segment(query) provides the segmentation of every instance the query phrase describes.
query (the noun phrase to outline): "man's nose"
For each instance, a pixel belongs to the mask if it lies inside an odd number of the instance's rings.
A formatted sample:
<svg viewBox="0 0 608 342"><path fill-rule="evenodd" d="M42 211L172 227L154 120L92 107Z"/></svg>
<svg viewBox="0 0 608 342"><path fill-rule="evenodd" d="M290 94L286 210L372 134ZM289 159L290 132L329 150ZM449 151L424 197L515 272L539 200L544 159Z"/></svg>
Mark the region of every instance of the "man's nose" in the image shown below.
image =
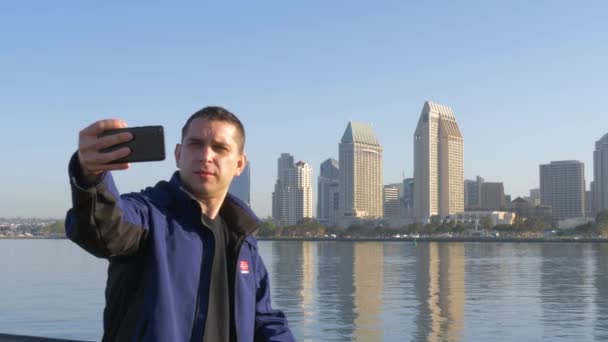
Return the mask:
<svg viewBox="0 0 608 342"><path fill-rule="evenodd" d="M208 162L211 161L214 155L214 152L211 146L205 145L203 145L201 149L200 157L202 161Z"/></svg>

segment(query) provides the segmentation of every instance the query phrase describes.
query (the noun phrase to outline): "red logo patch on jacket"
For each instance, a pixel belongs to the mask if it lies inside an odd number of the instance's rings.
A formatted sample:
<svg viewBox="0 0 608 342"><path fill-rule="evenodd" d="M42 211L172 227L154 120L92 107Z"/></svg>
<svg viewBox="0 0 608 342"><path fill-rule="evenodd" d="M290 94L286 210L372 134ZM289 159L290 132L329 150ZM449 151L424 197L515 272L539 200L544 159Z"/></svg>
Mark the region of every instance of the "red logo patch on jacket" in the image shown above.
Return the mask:
<svg viewBox="0 0 608 342"><path fill-rule="evenodd" d="M239 264L240 266L241 275L242 274L249 274L249 266L248 261L241 260Z"/></svg>

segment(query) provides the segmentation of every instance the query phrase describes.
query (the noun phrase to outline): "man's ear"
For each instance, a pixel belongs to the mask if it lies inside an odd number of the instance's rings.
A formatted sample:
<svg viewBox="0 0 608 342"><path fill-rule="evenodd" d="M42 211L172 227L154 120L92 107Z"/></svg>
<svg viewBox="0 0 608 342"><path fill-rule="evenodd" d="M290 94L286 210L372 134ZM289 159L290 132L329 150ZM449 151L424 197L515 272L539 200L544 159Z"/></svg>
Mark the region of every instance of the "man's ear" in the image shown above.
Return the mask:
<svg viewBox="0 0 608 342"><path fill-rule="evenodd" d="M174 152L176 167L179 168L179 160L181 156L181 144L177 143L179 144L176 144Z"/></svg>
<svg viewBox="0 0 608 342"><path fill-rule="evenodd" d="M239 159L237 162L237 169L235 173L235 176L239 176L245 168L247 164L247 158L246 154L243 153L239 158Z"/></svg>

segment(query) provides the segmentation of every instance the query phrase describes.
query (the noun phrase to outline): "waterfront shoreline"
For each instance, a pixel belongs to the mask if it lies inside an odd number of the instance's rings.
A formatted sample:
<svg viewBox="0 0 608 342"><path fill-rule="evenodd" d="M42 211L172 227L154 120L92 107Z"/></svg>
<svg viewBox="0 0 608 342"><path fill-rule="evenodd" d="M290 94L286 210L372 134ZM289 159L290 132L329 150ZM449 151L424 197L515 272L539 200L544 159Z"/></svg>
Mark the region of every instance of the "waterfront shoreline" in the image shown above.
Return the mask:
<svg viewBox="0 0 608 342"><path fill-rule="evenodd" d="M518 243L522 242L527 243L564 242L578 242L593 243L608 242L608 238L528 238L472 237L445 237L395 238L343 238L339 237L335 238L314 238L292 237L256 237L257 240L262 241L329 241L352 242L432 242L489 242Z"/></svg>
<svg viewBox="0 0 608 342"><path fill-rule="evenodd" d="M355 237L346 238L344 237L328 238L294 237L255 237L259 241L315 241L361 242L453 242L483 242L506 243L552 243L556 242L597 243L608 243L608 238L570 238L566 237L544 238L523 238L479 237L445 237L395 238L391 237L387 238L367 238L363 237L359 238ZM50 237L34 236L32 237L0 237L0 240L58 240L67 239L67 237Z"/></svg>
<svg viewBox="0 0 608 342"><path fill-rule="evenodd" d="M67 237L55 237L35 236L22 236L24 237L18 236L2 236L1 235L0 240L52 240L63 239L67 239Z"/></svg>

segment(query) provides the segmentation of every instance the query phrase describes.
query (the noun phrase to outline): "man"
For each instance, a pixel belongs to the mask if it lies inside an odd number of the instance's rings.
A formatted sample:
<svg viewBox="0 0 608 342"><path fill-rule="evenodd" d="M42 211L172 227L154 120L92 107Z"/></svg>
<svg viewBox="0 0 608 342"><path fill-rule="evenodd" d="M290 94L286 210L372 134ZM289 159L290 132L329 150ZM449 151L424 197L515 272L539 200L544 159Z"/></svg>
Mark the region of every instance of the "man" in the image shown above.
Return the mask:
<svg viewBox="0 0 608 342"><path fill-rule="evenodd" d="M66 233L70 239L95 256L109 259L103 341L290 341L294 340L283 312L271 308L268 275L252 234L260 223L247 205L227 193L233 177L239 175L246 165L244 127L235 115L220 107L206 107L192 115L183 127L181 142L174 147L177 170L169 182L162 181L140 192L120 195L109 171L127 169L127 163L109 163L130 154L127 146L104 154L100 151L133 138L129 132L100 136L106 130L127 127L121 120L104 120L96 122L80 132L78 152L71 158L69 167L73 207L67 212Z"/></svg>

